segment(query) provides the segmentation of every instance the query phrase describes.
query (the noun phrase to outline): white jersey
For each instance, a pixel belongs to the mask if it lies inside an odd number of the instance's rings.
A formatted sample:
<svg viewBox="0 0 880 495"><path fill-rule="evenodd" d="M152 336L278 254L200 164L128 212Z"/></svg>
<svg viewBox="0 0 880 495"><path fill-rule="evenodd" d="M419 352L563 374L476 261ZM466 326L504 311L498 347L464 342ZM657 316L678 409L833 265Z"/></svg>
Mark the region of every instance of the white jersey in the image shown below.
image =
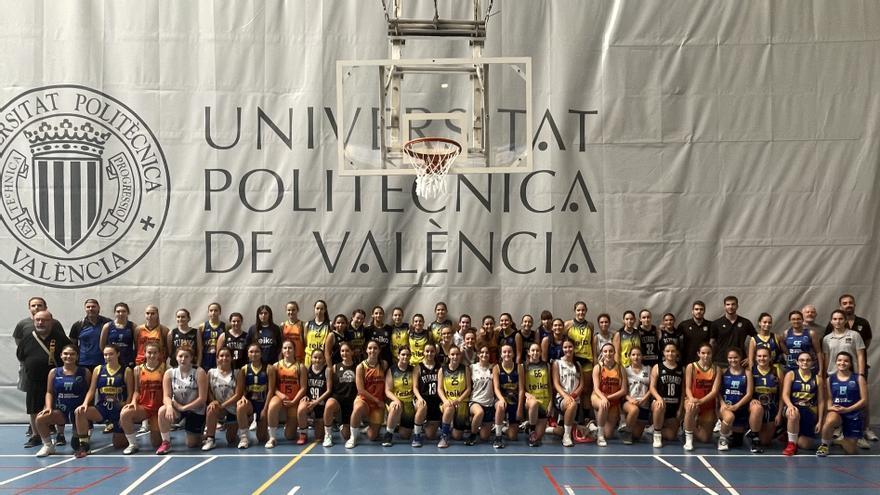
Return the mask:
<svg viewBox="0 0 880 495"><path fill-rule="evenodd" d="M650 367L644 366L638 371L631 366L625 367L629 388L628 395L633 398L638 399L642 399L648 394L650 383Z"/></svg>
<svg viewBox="0 0 880 495"><path fill-rule="evenodd" d="M555 362L558 370L559 382L561 386L566 393L571 393L577 388L580 382L580 372L576 364L577 363L569 363L563 359L557 359Z"/></svg>
<svg viewBox="0 0 880 495"><path fill-rule="evenodd" d="M490 407L494 405L495 399L493 381L493 376L492 367L484 368L481 364L477 363L472 366L471 370L472 386L471 401L486 407Z"/></svg>
<svg viewBox="0 0 880 495"><path fill-rule="evenodd" d="M233 370L229 373L224 375L219 368L213 368L208 371L209 383L210 389L215 400L223 403L235 394L236 384L236 377L237 373ZM225 409L230 414L236 414L236 404L233 403Z"/></svg>
<svg viewBox="0 0 880 495"><path fill-rule="evenodd" d="M198 368L193 367L187 375L182 375L177 367L172 368L172 385L173 399L178 403L184 405L188 404L196 400L199 394L197 379L196 379ZM205 414L205 408L203 407L190 411L196 414Z"/></svg>
<svg viewBox="0 0 880 495"><path fill-rule="evenodd" d="M594 349L594 353L599 353L604 345L608 343L613 343L613 334L609 333L607 337L604 337L598 330L595 334L597 342L596 345L596 349Z"/></svg>

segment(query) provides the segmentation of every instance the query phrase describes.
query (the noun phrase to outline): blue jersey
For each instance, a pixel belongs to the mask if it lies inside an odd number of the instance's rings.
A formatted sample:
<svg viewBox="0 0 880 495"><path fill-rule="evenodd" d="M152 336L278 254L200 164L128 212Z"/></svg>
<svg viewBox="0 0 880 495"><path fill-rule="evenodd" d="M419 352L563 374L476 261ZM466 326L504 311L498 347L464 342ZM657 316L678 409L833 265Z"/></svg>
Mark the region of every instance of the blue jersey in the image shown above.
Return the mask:
<svg viewBox="0 0 880 495"><path fill-rule="evenodd" d="M111 372L107 365L100 365L98 372L98 376L96 384L96 403L99 410L107 411L116 411L117 416L122 406L127 402L128 392L124 378L125 377L126 366L120 366L115 372ZM106 415L103 416L107 419Z"/></svg>
<svg viewBox="0 0 880 495"><path fill-rule="evenodd" d="M83 403L86 394L90 384L86 382L85 376L86 372L86 368L82 367L78 367L73 375L65 375L63 367L56 367L51 391L55 397L54 408L58 410L64 415L68 422L73 423L73 418L74 410Z"/></svg>
<svg viewBox="0 0 880 495"><path fill-rule="evenodd" d="M100 344L100 335L104 324L108 322L107 318L99 317L95 324L91 324L87 319L81 320L79 331L75 336L71 333L71 339L75 338L79 348L79 365L88 367L90 369L98 365L103 363L103 356Z"/></svg>
<svg viewBox="0 0 880 495"><path fill-rule="evenodd" d="M268 400L268 382L267 365L263 365L259 370L255 370L252 364L248 363L244 368L245 374L245 397L252 402L263 404Z"/></svg>
<svg viewBox="0 0 880 495"><path fill-rule="evenodd" d="M858 379L858 375L853 373L847 380L843 380L839 379L836 373L829 376L829 381L832 404L844 407L848 407L861 400L861 396Z"/></svg>
<svg viewBox="0 0 880 495"><path fill-rule="evenodd" d="M510 345L513 350L515 356L516 349L515 342L515 338L518 332L519 331L512 330L510 334L506 335L500 332L499 333L497 338L499 351L502 346L506 345Z"/></svg>
<svg viewBox="0 0 880 495"><path fill-rule="evenodd" d="M774 406L778 404L779 386L779 378L776 372L776 368L771 366L766 373L761 372L756 365L752 369L754 388L754 398L758 400L763 406Z"/></svg>
<svg viewBox="0 0 880 495"><path fill-rule="evenodd" d="M208 370L216 367L216 361L217 341L224 332L226 327L224 322L220 321L216 327L212 326L209 321L205 321L203 325L202 337L203 349L202 361L201 365L203 369Z"/></svg>
<svg viewBox="0 0 880 495"><path fill-rule="evenodd" d="M499 375L499 387L508 405L518 403L519 397L519 383L518 366L515 362L511 371L507 372L502 364L498 363Z"/></svg>
<svg viewBox="0 0 880 495"><path fill-rule="evenodd" d="M733 405L739 402L747 393L747 376L745 370L740 374L734 374L728 369L722 374L722 400L729 405Z"/></svg>
<svg viewBox="0 0 880 495"><path fill-rule="evenodd" d="M794 378L791 385L791 397L792 401L796 406L808 408L812 410L816 410L818 402L818 388L816 374L811 372L809 377L803 377L801 370L794 370Z"/></svg>
<svg viewBox="0 0 880 495"><path fill-rule="evenodd" d="M807 352L813 357L814 366L818 366L816 359L816 349L813 348L813 343L808 329L803 329L802 335L795 335L791 327L786 331L785 338L785 345L787 352L785 359L786 369L789 371L798 371L797 358L800 353Z"/></svg>
<svg viewBox="0 0 880 495"><path fill-rule="evenodd" d="M116 345L119 349L119 362L125 367L133 367L135 363L134 340L134 325L130 320L122 327L118 327L114 321L110 321L107 336L107 343Z"/></svg>
<svg viewBox="0 0 880 495"><path fill-rule="evenodd" d="M754 342L756 351L759 349L765 348L769 350L770 356L770 362L773 363L779 362L780 358L780 347L776 335L771 333L767 336L766 340L759 334L749 337L748 339Z"/></svg>

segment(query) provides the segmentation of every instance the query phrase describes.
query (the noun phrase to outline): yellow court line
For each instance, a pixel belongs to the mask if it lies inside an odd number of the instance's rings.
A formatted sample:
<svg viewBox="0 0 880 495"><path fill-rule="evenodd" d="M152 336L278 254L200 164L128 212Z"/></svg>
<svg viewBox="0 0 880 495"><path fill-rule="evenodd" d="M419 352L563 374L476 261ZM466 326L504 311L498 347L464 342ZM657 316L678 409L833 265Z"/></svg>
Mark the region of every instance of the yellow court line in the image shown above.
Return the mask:
<svg viewBox="0 0 880 495"><path fill-rule="evenodd" d="M279 478L299 461L303 457L317 445L317 442L313 442L303 450L289 462L265 482L256 490L251 495L260 495Z"/></svg>

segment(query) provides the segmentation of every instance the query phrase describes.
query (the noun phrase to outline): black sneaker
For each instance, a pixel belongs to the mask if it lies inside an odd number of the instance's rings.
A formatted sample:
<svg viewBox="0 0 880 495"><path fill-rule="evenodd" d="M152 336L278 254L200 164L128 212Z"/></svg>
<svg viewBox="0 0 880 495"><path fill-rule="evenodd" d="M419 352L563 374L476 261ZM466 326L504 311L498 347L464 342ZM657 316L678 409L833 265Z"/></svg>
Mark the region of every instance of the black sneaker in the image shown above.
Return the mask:
<svg viewBox="0 0 880 495"><path fill-rule="evenodd" d="M63 433L64 432L60 432L56 435L55 440L55 445L56 447L65 446L67 443L65 436Z"/></svg>
<svg viewBox="0 0 880 495"><path fill-rule="evenodd" d="M750 450L753 453L762 453L765 451L764 450L760 443L756 440L751 443Z"/></svg>
<svg viewBox="0 0 880 495"><path fill-rule="evenodd" d="M25 436L28 438L34 436L32 428L29 425L25 433Z"/></svg>
<svg viewBox="0 0 880 495"><path fill-rule="evenodd" d="M502 449L505 447L503 439L503 437L496 435L493 442L493 448L498 449Z"/></svg>
<svg viewBox="0 0 880 495"><path fill-rule="evenodd" d="M391 447L393 444L393 437L392 433L388 432L386 432L383 437L382 444L383 447Z"/></svg>
<svg viewBox="0 0 880 495"><path fill-rule="evenodd" d="M31 436L28 440L24 445L25 448L32 448L43 444L39 436Z"/></svg>
<svg viewBox="0 0 880 495"><path fill-rule="evenodd" d="M80 440L78 435L74 434L71 439L70 444L70 445L74 451L78 450L80 445Z"/></svg>
<svg viewBox="0 0 880 495"><path fill-rule="evenodd" d="M477 435L471 434L464 438L464 445L468 446L472 446L475 445Z"/></svg>

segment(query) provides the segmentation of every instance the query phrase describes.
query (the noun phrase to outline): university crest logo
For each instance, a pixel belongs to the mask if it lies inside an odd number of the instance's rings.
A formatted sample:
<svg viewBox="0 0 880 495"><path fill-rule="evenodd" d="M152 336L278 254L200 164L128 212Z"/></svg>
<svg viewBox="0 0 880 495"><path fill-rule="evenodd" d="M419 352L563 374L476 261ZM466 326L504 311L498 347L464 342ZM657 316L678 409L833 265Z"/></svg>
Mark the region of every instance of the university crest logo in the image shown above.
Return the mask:
<svg viewBox="0 0 880 495"><path fill-rule="evenodd" d="M149 252L160 234L167 215L170 195L170 178L163 151L148 125L122 102L108 95L83 86L58 85L33 89L19 95L0 109L0 218L6 230L0 234L0 262L21 277L44 286L63 288L88 287L120 276L135 265Z"/></svg>

